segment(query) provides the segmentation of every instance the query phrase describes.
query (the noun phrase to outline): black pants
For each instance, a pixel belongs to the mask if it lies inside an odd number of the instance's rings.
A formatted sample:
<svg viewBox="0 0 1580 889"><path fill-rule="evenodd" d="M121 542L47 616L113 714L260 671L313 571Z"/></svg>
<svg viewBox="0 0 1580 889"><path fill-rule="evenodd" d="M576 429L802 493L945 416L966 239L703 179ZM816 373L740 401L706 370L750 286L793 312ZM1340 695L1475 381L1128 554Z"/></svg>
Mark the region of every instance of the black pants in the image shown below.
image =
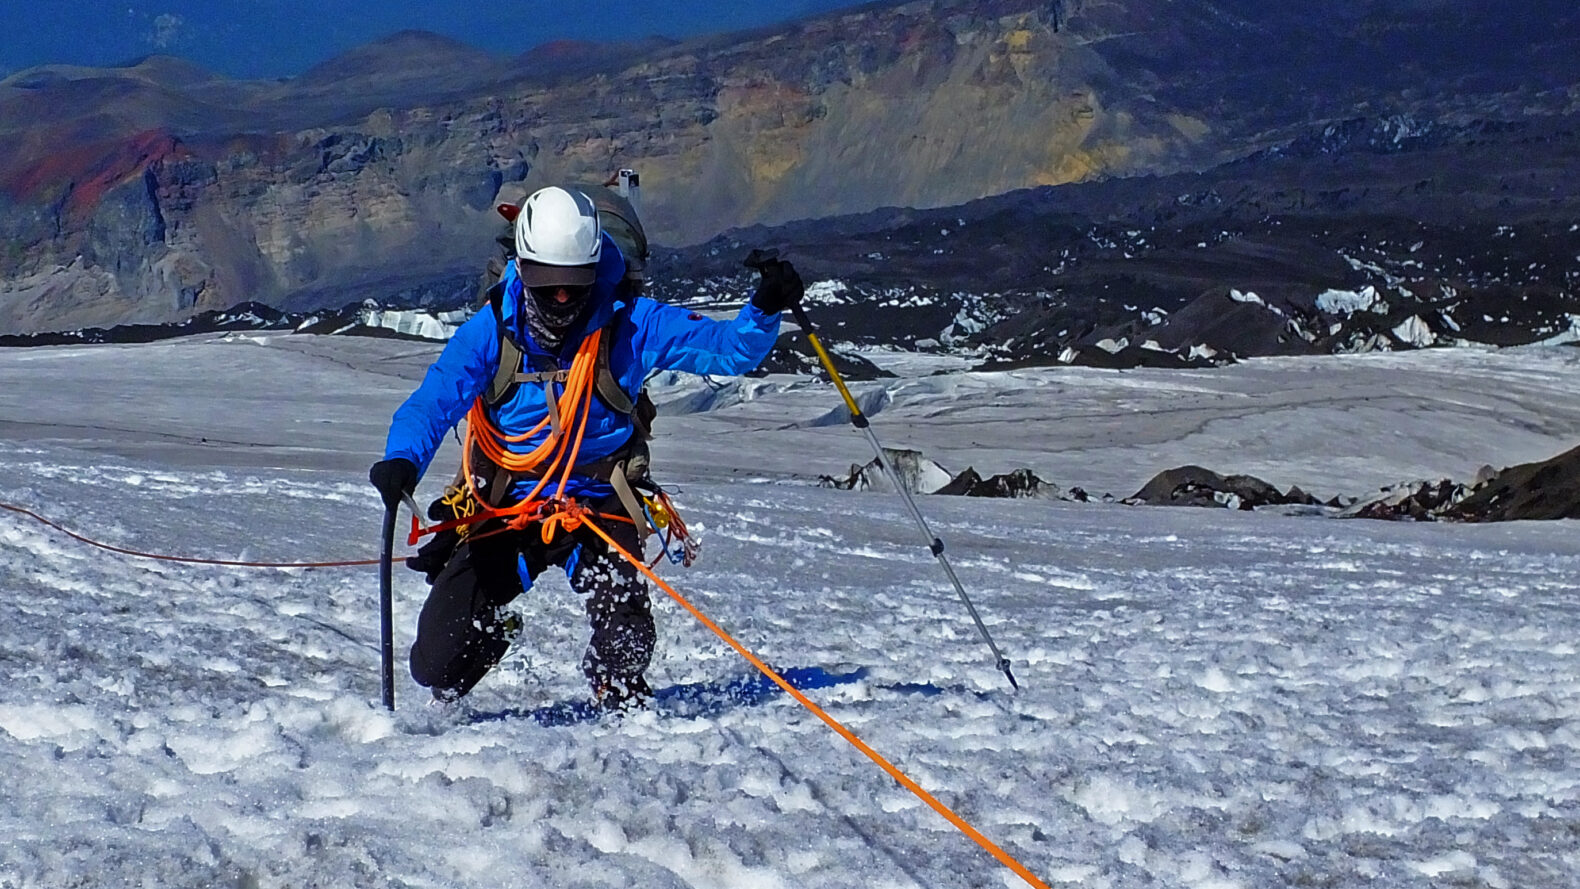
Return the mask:
<svg viewBox="0 0 1580 889"><path fill-rule="evenodd" d="M410 660L412 676L420 684L455 697L466 693L503 658L511 643L505 622L505 606L525 590L518 569L518 555L525 562L529 579L534 579L552 564L567 569L572 588L587 597L585 605L592 633L581 667L595 690L611 681L622 681L641 675L650 663L656 636L647 589L640 573L586 526L545 546L535 524L520 532L507 532L461 543L437 577L421 612ZM600 519L600 526L626 550L641 559L641 540L633 524Z"/></svg>

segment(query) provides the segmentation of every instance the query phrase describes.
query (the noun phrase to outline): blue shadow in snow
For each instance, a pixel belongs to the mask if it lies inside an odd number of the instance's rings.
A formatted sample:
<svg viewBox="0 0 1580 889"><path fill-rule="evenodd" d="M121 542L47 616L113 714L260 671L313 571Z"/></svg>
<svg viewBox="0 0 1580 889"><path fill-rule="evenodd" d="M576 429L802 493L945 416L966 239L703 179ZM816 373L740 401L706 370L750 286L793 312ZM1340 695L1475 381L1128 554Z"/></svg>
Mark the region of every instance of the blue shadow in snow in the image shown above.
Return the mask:
<svg viewBox="0 0 1580 889"><path fill-rule="evenodd" d="M757 706L785 693L780 687L760 672L711 681L670 686L657 689L648 707L662 717L694 718L715 716L740 707ZM474 714L469 721L475 724L525 718L529 718L543 726L565 726L595 721L606 713L591 700L580 699L573 701L563 701L536 708L511 708ZM865 666L842 672L831 672L820 667L801 667L777 671L791 686L800 691L808 691L853 683L865 679L869 672ZM939 690L934 688L929 694L938 694ZM914 686L919 689L932 686Z"/></svg>

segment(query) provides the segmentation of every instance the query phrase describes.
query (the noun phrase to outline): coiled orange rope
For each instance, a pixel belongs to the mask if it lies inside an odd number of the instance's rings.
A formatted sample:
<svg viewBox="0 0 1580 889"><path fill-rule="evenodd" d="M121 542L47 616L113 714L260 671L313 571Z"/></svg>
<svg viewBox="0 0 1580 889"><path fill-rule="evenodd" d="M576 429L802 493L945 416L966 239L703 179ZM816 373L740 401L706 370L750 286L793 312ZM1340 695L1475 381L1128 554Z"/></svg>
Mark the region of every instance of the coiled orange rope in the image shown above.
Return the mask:
<svg viewBox="0 0 1580 889"><path fill-rule="evenodd" d="M495 465L515 475L535 474L539 481L525 498L514 506L481 510L471 516L428 529L418 529L414 516L413 538L459 524L470 524L496 518L506 519L508 527L521 530L534 521L541 521L541 538L547 544L559 530L573 531L579 524L570 511L551 507L562 500L582 445L593 395L602 329L583 340L573 360L561 394L556 399L550 382L543 383L550 413L531 430L513 435L502 432L490 421L481 398L474 402L468 414L466 435L462 446L463 476L469 492L478 503L485 502L476 490L472 462L473 447ZM513 451L507 445L524 443L542 434L549 427L543 441L526 454ZM555 491L548 497L541 496L558 473ZM567 422L554 423L556 416Z"/></svg>

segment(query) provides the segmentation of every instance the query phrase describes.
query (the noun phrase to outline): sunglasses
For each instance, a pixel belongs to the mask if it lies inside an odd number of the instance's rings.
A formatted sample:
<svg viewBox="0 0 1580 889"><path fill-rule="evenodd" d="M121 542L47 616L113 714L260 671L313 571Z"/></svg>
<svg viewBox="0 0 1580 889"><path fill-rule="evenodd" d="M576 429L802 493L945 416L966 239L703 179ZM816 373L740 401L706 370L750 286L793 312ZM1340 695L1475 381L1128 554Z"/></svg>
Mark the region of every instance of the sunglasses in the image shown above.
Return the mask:
<svg viewBox="0 0 1580 889"><path fill-rule="evenodd" d="M573 303L582 301L589 293L592 285L551 285L549 286L529 287L528 289L535 300L544 303ZM558 294L563 291L566 295L564 300L558 299Z"/></svg>

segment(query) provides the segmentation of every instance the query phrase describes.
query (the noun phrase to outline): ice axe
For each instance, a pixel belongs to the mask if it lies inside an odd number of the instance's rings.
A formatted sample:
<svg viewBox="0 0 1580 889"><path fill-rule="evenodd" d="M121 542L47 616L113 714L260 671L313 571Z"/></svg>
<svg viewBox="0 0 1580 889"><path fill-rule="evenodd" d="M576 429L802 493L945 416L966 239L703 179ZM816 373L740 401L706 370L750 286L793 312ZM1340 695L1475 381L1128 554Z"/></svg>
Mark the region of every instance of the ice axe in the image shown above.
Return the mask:
<svg viewBox="0 0 1580 889"><path fill-rule="evenodd" d="M399 505L391 504L386 506L382 529L379 571L381 628L381 662L382 698L384 706L391 711L395 710L393 663L393 611L392 576L393 542Z"/></svg>
<svg viewBox="0 0 1580 889"><path fill-rule="evenodd" d="M932 532L911 494L900 481L894 468L884 454L882 446L836 368L829 353L825 349L799 300L794 300L788 307L805 334L819 360L842 397L849 412L852 425L864 435L874 450L877 462L887 478L903 499L914 521L925 537L929 549L942 567L992 653L997 668L1002 671L1014 689L1018 690L1018 684L1011 671L1011 662L1000 652L946 556L943 541ZM775 263L779 262L777 249L754 249L744 262L746 266L767 275Z"/></svg>
<svg viewBox="0 0 1580 889"><path fill-rule="evenodd" d="M392 568L395 528L398 515L398 504L388 504L383 519L379 565L381 631L380 643L381 661L382 702L389 711L395 711L394 677ZM417 505L410 494L404 494L403 499L414 516L418 514Z"/></svg>

